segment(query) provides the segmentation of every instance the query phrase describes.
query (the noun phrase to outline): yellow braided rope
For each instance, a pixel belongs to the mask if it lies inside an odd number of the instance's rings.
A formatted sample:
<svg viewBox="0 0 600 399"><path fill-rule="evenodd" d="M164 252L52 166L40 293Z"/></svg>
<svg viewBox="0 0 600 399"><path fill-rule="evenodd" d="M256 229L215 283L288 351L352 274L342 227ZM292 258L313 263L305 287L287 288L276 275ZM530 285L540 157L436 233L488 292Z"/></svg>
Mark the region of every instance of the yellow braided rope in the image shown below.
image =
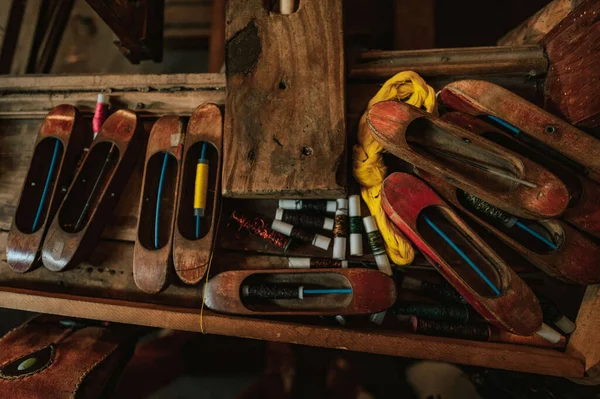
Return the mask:
<svg viewBox="0 0 600 399"><path fill-rule="evenodd" d="M413 261L414 253L411 245L395 226L390 222L382 208L380 195L382 184L387 173L387 169L383 162L382 154L383 148L373 139L366 121L366 111L359 121L358 136L358 144L353 147L353 168L354 176L361 186L361 193L362 197L376 221L385 243L387 253L393 263L397 265L406 265ZM405 71L397 74L386 82L375 96L369 102L367 110L376 103L388 100L404 101L409 104L424 108L427 112L437 113L435 92L418 74L412 71Z"/></svg>

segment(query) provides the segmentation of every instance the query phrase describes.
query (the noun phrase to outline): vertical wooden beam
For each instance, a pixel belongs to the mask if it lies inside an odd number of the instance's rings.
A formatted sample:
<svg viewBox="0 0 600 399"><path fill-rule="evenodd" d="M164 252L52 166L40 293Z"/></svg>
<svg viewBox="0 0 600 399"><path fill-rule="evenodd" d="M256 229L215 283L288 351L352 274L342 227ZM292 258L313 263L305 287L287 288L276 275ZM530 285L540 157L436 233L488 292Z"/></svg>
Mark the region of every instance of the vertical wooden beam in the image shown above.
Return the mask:
<svg viewBox="0 0 600 399"><path fill-rule="evenodd" d="M213 7L210 39L209 46L209 60L208 73L219 73L224 64L225 60L225 0L213 0Z"/></svg>
<svg viewBox="0 0 600 399"><path fill-rule="evenodd" d="M291 197L334 198L345 195L346 175L345 144L345 86L341 0L302 0L297 11L290 15L282 15L265 9L261 0L230 0L228 4L226 34L226 76L227 80L224 146L223 194L232 197Z"/></svg>

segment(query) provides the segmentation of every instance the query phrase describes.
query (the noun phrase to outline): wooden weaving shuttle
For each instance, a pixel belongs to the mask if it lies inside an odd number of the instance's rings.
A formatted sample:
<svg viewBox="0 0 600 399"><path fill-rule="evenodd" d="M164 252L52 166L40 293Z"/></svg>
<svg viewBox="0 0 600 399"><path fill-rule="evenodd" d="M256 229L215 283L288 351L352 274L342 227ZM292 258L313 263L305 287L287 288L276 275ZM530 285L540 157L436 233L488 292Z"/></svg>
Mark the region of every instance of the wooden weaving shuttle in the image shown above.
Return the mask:
<svg viewBox="0 0 600 399"><path fill-rule="evenodd" d="M368 314L376 313L390 308L396 302L396 287L392 278L376 270L357 268L355 269L300 269L292 271L288 270L240 270L223 272L212 277L205 286L204 300L207 307L214 311L231 314L254 315L335 315ZM304 295L303 299L272 299L249 296L245 294L249 287L265 287L263 286L293 288L303 287L305 292L311 289L323 290L345 290L349 292L324 295Z"/></svg>
<svg viewBox="0 0 600 399"><path fill-rule="evenodd" d="M86 259L93 250L101 234L113 211L134 167L141 143L142 127L135 112L127 110L118 110L108 117L90 148L89 152L77 172L59 209L50 226L42 250L42 263L51 271L61 271Z"/></svg>
<svg viewBox="0 0 600 399"><path fill-rule="evenodd" d="M93 138L91 127L86 124L77 109L70 105L59 105L51 110L45 118L38 134L29 168L27 173L7 240L7 263L12 270L22 273L31 269L39 260L43 241L49 225L65 195L79 161Z"/></svg>
<svg viewBox="0 0 600 399"><path fill-rule="evenodd" d="M570 201L561 218L582 230L590 234L600 238L600 209L597 205L600 194L600 185L584 177L566 165L542 153L506 132L478 118L468 114L459 112L451 112L444 114L443 119L449 122L469 130L512 151L520 154L543 166L563 181L568 189L570 196Z"/></svg>
<svg viewBox="0 0 600 399"><path fill-rule="evenodd" d="M143 182L139 207L137 231L133 259L133 273L135 284L143 291L149 293L158 293L167 285L168 273L172 264L172 240L175 221L176 206L178 201L179 183L184 135L184 127L182 118L174 115L168 115L160 118L153 125L148 140L144 165Z"/></svg>
<svg viewBox="0 0 600 399"><path fill-rule="evenodd" d="M531 335L542 328L542 313L540 305L535 295L529 288L479 236L429 187L416 177L402 173L392 173L384 181L382 192L382 206L390 219L417 247L451 285L485 318L492 324L520 335ZM453 242L463 255L445 240L439 230Z"/></svg>
<svg viewBox="0 0 600 399"><path fill-rule="evenodd" d="M569 196L565 185L554 175L541 166L523 157L460 127L451 124L408 104L394 101L386 101L375 104L367 113L367 120L374 138L389 152L410 163L435 175L442 177L454 185L520 217L534 219L555 217L563 212L568 204ZM489 173L481 168L492 167L495 173ZM512 178L497 175L497 173L508 174ZM519 179L527 184L519 183L513 179Z"/></svg>
<svg viewBox="0 0 600 399"><path fill-rule="evenodd" d="M204 276L210 261L215 242L217 226L218 204L219 200L222 151L222 117L219 108L213 104L205 104L196 108L189 121L185 138L180 185L180 193L177 208L176 224L173 241L173 253L175 270L181 281L187 284L197 284ZM208 184L206 196L206 206L198 236L196 236L194 214L194 183L198 160L201 156L202 147L206 142L206 156L208 163Z"/></svg>
<svg viewBox="0 0 600 399"><path fill-rule="evenodd" d="M415 173L432 187L441 197L461 211L470 216L466 221L475 221L485 228L491 231L504 242L530 262L549 275L571 283L586 285L600 283L600 248L587 237L566 223L558 219L549 219L537 221L527 221L522 219L519 221L556 244L557 248L554 250L516 226L508 227L504 224L485 215L473 208L465 198L463 192L442 179L422 170L415 169Z"/></svg>
<svg viewBox="0 0 600 399"><path fill-rule="evenodd" d="M453 109L477 116L489 116L497 118L509 124L517 134L524 134L542 143L578 165L581 173L600 184L600 157L596 156L600 151L600 141L513 93L497 85L485 81L473 80L460 80L447 85L440 91L440 96L444 103Z"/></svg>

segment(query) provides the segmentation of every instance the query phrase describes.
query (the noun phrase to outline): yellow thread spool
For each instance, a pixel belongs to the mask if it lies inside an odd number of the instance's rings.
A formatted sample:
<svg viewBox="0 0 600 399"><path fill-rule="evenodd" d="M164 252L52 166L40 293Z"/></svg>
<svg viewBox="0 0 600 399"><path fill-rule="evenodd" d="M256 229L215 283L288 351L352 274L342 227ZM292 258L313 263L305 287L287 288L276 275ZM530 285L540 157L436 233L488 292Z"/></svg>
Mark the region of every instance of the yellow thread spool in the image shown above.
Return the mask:
<svg viewBox="0 0 600 399"><path fill-rule="evenodd" d="M208 182L208 177L209 169L208 160L204 159L199 159L197 166L195 184L194 207L194 214L203 217L205 213L206 202L207 198Z"/></svg>

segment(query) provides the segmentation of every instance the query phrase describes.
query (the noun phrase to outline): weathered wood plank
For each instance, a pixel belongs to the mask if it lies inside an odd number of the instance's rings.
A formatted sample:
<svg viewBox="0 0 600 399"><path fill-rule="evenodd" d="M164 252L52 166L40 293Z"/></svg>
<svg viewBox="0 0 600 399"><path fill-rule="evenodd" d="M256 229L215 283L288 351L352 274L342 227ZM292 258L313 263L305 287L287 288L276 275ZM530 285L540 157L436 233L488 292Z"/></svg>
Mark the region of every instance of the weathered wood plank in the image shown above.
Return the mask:
<svg viewBox="0 0 600 399"><path fill-rule="evenodd" d="M363 331L310 325L288 321L259 320L239 317L220 315L205 309L201 320L198 310L138 303L131 303L108 299L100 300L61 294L46 295L24 290L4 288L0 295L0 306L10 308L76 317L191 331L203 331L209 333L272 341L324 347L380 354L442 361L486 367L575 378L583 377L583 361L554 350L485 342L477 342L446 338L438 338L381 330Z"/></svg>
<svg viewBox="0 0 600 399"><path fill-rule="evenodd" d="M584 0L554 0L540 10L497 41L498 46L515 46L532 44L536 44L552 29Z"/></svg>
<svg viewBox="0 0 600 399"><path fill-rule="evenodd" d="M367 51L360 53L356 62L350 71L349 78L388 78L399 72L406 70L413 70L425 78L447 76L456 79L460 76L467 75L509 75L513 74L534 77L544 75L548 65L542 47L534 45L532 46L493 47L481 47L442 49L402 51Z"/></svg>
<svg viewBox="0 0 600 399"><path fill-rule="evenodd" d="M345 146L346 137L345 126L344 64L342 26L342 1L303 0L295 13L288 15L269 13L260 0L233 0L228 2L226 33L227 92L225 117L223 195L233 197L292 197L335 198L345 194L346 175Z"/></svg>
<svg viewBox="0 0 600 399"><path fill-rule="evenodd" d="M576 320L577 328L573 333L570 338L567 349L567 354L586 360L585 361L586 378L577 382L585 384L596 385L600 383L600 334L598 334L600 327L600 313L598 310L600 307L600 285L594 285L587 288Z"/></svg>
<svg viewBox="0 0 600 399"><path fill-rule="evenodd" d="M134 244L130 243L101 240L88 260L65 272L52 272L41 265L27 273L23 274L16 273L10 269L6 263L6 244L8 232L0 231L0 286L29 289L52 294L68 293L95 298L111 298L137 302L171 304L183 307L199 307L202 301L201 294L197 287L184 286L173 278L168 288L162 293L155 295L147 294L138 289L134 282L132 270Z"/></svg>
<svg viewBox="0 0 600 399"><path fill-rule="evenodd" d="M550 111L565 118L569 122L585 128L592 128L600 126L600 98L597 94L600 90L600 80L598 76L600 69L600 8L600 2L593 0L587 0L580 5L556 26L540 43L545 47L550 64L545 86L546 108Z"/></svg>
<svg viewBox="0 0 600 399"><path fill-rule="evenodd" d="M154 90L173 91L186 89L195 90L203 89L221 91L225 89L225 75L220 73L207 73L205 74L125 74L49 75L5 76L0 77L0 92L49 92L66 91L70 92L125 91L137 91L142 92Z"/></svg>

